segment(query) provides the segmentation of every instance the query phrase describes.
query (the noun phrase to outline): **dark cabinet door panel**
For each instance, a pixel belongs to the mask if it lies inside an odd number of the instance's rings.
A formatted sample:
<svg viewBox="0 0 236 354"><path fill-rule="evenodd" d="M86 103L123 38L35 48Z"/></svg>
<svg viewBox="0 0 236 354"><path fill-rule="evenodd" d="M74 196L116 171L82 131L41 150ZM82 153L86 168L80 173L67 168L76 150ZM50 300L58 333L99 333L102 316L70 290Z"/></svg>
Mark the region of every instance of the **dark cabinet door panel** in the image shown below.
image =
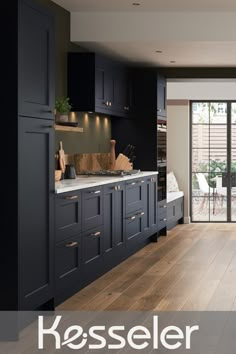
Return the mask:
<svg viewBox="0 0 236 354"><path fill-rule="evenodd" d="M144 214L143 209L139 210L126 216L125 221L126 219L126 238L127 244L132 244L138 242L141 238L142 233L144 228L143 225L143 218L142 218Z"/></svg>
<svg viewBox="0 0 236 354"><path fill-rule="evenodd" d="M104 267L103 256L104 252L103 241L104 235L103 230L103 226L100 226L93 229L87 231L83 233L82 240L82 264L83 280L85 283L89 282L97 277L104 272Z"/></svg>
<svg viewBox="0 0 236 354"><path fill-rule="evenodd" d="M126 213L130 213L137 210L141 208L143 208L144 198L144 189L145 179L138 180L134 179L136 180L127 181L126 184Z"/></svg>
<svg viewBox="0 0 236 354"><path fill-rule="evenodd" d="M83 230L87 230L103 224L103 187L99 186L99 187L86 190L82 192L83 208L82 213L83 223L82 228Z"/></svg>
<svg viewBox="0 0 236 354"><path fill-rule="evenodd" d="M107 253L112 252L114 243L115 229L115 197L114 193L113 186L109 187L105 187L104 192L104 252Z"/></svg>
<svg viewBox="0 0 236 354"><path fill-rule="evenodd" d="M54 39L53 22L52 18L48 15L41 12L26 1L22 0L20 3L20 9L21 15L20 19L19 36L20 45L19 48L19 114L22 116L34 117L48 119L54 119L53 111L54 107L54 82L53 78L54 74L53 43Z"/></svg>
<svg viewBox="0 0 236 354"><path fill-rule="evenodd" d="M53 240L54 214L53 210L54 200L54 183L53 166L54 136L53 129L48 128L48 122L39 119L19 118L20 125L19 144L19 250L20 260L19 264L20 276L20 298L21 308L28 308L33 309L45 302L53 296L53 275L52 271L53 257Z"/></svg>
<svg viewBox="0 0 236 354"><path fill-rule="evenodd" d="M56 238L58 242L77 233L81 231L81 193L77 191L73 192L60 194L56 197Z"/></svg>
<svg viewBox="0 0 236 354"><path fill-rule="evenodd" d="M80 284L80 270L81 248L81 235L76 235L64 241L56 244L56 250L55 260L56 290L57 294L66 289L72 286L73 287L76 283Z"/></svg>
<svg viewBox="0 0 236 354"><path fill-rule="evenodd" d="M124 184L119 184L118 186L118 190L115 191L115 232L114 243L117 247L122 246L125 242L125 227L124 223L125 209L125 191Z"/></svg>

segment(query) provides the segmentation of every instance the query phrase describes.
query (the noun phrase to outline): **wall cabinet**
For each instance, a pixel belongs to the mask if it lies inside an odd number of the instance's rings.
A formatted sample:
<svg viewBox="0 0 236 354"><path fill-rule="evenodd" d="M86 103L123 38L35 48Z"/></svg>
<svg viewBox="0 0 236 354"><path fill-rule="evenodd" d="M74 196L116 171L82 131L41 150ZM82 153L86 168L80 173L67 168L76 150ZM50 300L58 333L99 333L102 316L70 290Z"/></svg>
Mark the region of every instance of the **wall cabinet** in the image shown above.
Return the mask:
<svg viewBox="0 0 236 354"><path fill-rule="evenodd" d="M21 0L19 3L20 18L19 16L19 45L18 50L19 60L18 64L19 110L19 115L23 116L32 117L43 119L54 119L53 109L54 111L54 63L53 59L54 41L54 32L53 19L48 12L31 1L27 0Z"/></svg>
<svg viewBox="0 0 236 354"><path fill-rule="evenodd" d="M129 110L128 81L128 76L125 67L113 61L94 53L68 53L68 94L71 100L73 110L78 111L88 111L106 114L123 117L127 115Z"/></svg>

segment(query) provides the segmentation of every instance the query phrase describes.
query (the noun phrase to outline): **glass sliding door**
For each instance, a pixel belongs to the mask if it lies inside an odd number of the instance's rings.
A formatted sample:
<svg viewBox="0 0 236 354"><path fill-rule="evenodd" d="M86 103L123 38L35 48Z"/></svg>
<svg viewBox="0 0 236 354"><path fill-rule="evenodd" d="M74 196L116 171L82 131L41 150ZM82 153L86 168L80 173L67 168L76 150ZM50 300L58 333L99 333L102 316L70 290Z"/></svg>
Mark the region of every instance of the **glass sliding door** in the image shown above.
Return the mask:
<svg viewBox="0 0 236 354"><path fill-rule="evenodd" d="M231 193L231 221L232 221L236 222L236 103L234 102L235 103L231 103L231 126L230 124L231 130L231 145L231 173L230 183Z"/></svg>
<svg viewBox="0 0 236 354"><path fill-rule="evenodd" d="M230 175L236 167L235 163L236 159L236 105L231 107L229 102L192 102L191 107L191 198L191 218L193 222L217 222L236 221L236 215L235 211L236 201L236 193L233 193L234 189L230 187ZM231 112L235 112L235 117L230 125L231 119ZM231 150L231 139L234 143Z"/></svg>

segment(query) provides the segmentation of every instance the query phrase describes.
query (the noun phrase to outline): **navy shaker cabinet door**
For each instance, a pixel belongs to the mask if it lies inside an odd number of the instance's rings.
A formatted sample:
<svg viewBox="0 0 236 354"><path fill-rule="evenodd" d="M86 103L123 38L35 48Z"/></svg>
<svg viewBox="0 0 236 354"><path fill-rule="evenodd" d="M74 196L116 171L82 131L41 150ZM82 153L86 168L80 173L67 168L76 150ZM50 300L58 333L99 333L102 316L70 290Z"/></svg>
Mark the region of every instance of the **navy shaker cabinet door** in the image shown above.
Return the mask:
<svg viewBox="0 0 236 354"><path fill-rule="evenodd" d="M20 309L35 309L39 306L48 301L53 297L54 231L54 164L53 154L54 148L54 131L50 126L50 121L19 117L19 126L20 130L19 135L19 250L20 304Z"/></svg>
<svg viewBox="0 0 236 354"><path fill-rule="evenodd" d="M46 12L26 0L20 1L19 32L18 64L19 70L18 78L19 80L19 115L44 119L54 119L54 44L54 35L53 18Z"/></svg>

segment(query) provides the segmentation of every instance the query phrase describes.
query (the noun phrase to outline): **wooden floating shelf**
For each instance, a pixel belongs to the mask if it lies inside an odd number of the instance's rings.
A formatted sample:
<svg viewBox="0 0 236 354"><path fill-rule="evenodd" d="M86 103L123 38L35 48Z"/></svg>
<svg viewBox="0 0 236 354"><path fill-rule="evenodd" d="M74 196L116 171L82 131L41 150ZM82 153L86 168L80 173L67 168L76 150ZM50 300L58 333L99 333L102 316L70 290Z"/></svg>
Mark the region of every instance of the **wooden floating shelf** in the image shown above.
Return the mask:
<svg viewBox="0 0 236 354"><path fill-rule="evenodd" d="M82 133L84 130L84 129L80 127L64 126L55 124L54 126L55 130L59 131L72 132L78 132Z"/></svg>

